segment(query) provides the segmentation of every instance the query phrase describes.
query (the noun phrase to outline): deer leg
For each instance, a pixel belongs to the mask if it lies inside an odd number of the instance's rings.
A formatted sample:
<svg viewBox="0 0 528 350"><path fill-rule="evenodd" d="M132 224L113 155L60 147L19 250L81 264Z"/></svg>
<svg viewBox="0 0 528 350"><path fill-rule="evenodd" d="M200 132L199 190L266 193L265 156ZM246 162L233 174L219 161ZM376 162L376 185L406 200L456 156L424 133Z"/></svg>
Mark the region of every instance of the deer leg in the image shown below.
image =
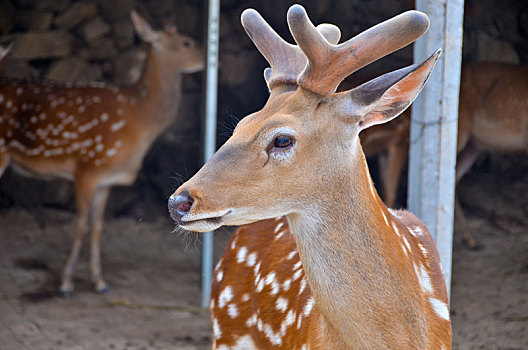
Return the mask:
<svg viewBox="0 0 528 350"><path fill-rule="evenodd" d="M96 292L101 293L107 292L108 288L102 276L101 257L101 239L103 226L104 214L108 197L110 190L109 186L97 189L93 205L92 228L91 233L90 256L90 262L91 278Z"/></svg>
<svg viewBox="0 0 528 350"><path fill-rule="evenodd" d="M83 186L80 182L76 182L76 193L77 215L76 233L73 245L68 259L63 272L62 283L60 287L60 290L64 297L69 297L74 288L73 277L74 271L84 239L90 228L90 219L95 190L90 186Z"/></svg>
<svg viewBox="0 0 528 350"><path fill-rule="evenodd" d="M399 183L400 183L401 172L407 158L407 148L397 144L389 146L387 158L385 165L382 171L383 193L383 198L388 207L392 207L396 204Z"/></svg>
<svg viewBox="0 0 528 350"><path fill-rule="evenodd" d="M461 205L457 194L455 192L455 213L463 238L464 243L469 249L477 250L482 248L473 235L466 218ZM469 142L463 150L458 154L456 168L456 179L457 185L461 178L465 175L477 159L479 152L475 147L472 142Z"/></svg>
<svg viewBox="0 0 528 350"><path fill-rule="evenodd" d="M474 163L478 157L480 153L476 148L470 140L466 146L466 147L459 152L457 157L456 172L456 183L458 183L460 179L464 176Z"/></svg>

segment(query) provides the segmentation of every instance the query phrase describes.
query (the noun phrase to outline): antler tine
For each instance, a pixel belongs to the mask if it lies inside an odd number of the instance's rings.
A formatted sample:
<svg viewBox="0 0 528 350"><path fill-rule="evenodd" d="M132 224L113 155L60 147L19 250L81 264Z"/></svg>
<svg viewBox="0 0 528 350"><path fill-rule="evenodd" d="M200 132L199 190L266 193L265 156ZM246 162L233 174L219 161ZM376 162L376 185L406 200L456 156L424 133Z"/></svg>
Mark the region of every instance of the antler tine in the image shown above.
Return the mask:
<svg viewBox="0 0 528 350"><path fill-rule="evenodd" d="M354 37L346 42L338 45L328 44L313 25L303 7L299 5L293 5L288 12L288 23L292 34L296 42L308 58L308 63L298 80L298 84L306 89L322 95L327 95L335 92L342 80L355 71L374 61L399 49L413 42L426 32L429 26L429 20L426 15L418 11L409 11L394 17L371 28Z"/></svg>
<svg viewBox="0 0 528 350"><path fill-rule="evenodd" d="M303 53L294 45L288 43L281 38L262 17L256 10L248 9L241 14L241 22L248 35L261 53L265 57L272 69L272 73L269 82L270 89L277 84L296 84L297 77L302 68L298 68L299 65L303 65L306 59Z"/></svg>
<svg viewBox="0 0 528 350"><path fill-rule="evenodd" d="M340 29L336 26L332 24L324 23L322 23L316 27L320 34L325 38L327 42L334 45L338 43L341 37L341 33Z"/></svg>
<svg viewBox="0 0 528 350"><path fill-rule="evenodd" d="M248 35L271 66L271 71L265 72L265 79L270 90L275 86L285 84L297 84L298 77L306 65L307 59L305 55L297 45L293 45L287 42L280 37L262 17L256 10L248 9L241 14L241 22ZM327 41L335 45L339 41L341 34L337 26L330 24L322 24L317 27Z"/></svg>

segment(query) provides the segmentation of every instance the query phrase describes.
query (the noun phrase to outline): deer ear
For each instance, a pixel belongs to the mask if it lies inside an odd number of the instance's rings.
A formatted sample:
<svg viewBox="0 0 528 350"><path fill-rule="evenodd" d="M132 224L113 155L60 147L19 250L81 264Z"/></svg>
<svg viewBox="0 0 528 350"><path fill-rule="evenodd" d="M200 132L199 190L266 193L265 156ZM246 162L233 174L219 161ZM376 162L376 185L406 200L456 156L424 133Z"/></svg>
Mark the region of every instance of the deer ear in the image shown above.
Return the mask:
<svg viewBox="0 0 528 350"><path fill-rule="evenodd" d="M152 44L158 40L159 36L157 32L153 30L147 21L134 10L131 10L131 18L136 31L141 38L145 41Z"/></svg>
<svg viewBox="0 0 528 350"><path fill-rule="evenodd" d="M352 103L348 106L354 106L355 115L359 117L359 128L362 130L371 126L387 122L393 119L403 112L415 99L424 86L430 75L442 51L438 50L437 52L421 63L394 71L381 76L345 93Z"/></svg>

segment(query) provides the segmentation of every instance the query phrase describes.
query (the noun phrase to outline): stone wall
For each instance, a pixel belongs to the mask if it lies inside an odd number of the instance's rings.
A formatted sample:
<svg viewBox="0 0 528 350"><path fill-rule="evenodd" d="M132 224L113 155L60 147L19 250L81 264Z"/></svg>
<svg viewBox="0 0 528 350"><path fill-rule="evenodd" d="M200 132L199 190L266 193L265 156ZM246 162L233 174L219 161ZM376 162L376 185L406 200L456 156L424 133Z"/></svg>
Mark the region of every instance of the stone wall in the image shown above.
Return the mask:
<svg viewBox="0 0 528 350"><path fill-rule="evenodd" d="M203 42L206 1L194 0L91 0L0 0L0 43L17 42L1 74L9 78L43 78L61 81L104 81L121 85L134 83L140 76L148 47L135 35L129 15L131 9L136 9L155 27L160 28L167 24L175 24L179 30ZM199 168L201 150L202 74L194 74L184 78L184 96L177 121L154 145L145 160L145 164L134 187L113 189L109 211L116 215L134 215L147 218L160 212L166 198L181 180L191 175ZM274 0L270 1L223 0L221 10L220 72L218 118L218 144L224 143L237 120L261 107L267 99L267 91L262 76L266 63L247 37L239 23L240 12L247 7L256 8L282 36L291 40L286 26L285 15L290 2ZM480 60L503 61L528 64L528 3L515 0L467 0L465 12L464 60ZM302 1L314 23L329 22L337 24L346 38L382 20L413 7L413 1L407 0L314 0ZM33 207L44 205L72 208L74 194L70 184L60 181L48 182L24 178L9 170L0 181L0 208L18 205ZM412 49L407 47L367 69L361 76L370 76L380 71L399 67L411 63Z"/></svg>

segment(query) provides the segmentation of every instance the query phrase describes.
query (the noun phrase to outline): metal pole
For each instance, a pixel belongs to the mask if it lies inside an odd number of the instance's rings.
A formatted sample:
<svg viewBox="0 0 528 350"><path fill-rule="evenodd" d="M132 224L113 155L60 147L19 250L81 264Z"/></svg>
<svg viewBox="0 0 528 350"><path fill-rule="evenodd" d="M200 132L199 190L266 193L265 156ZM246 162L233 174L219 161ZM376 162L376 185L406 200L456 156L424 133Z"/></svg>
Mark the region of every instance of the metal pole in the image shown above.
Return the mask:
<svg viewBox="0 0 528 350"><path fill-rule="evenodd" d="M412 106L410 158L409 163L408 205L410 210L422 219L432 234L438 248L449 293L450 289L455 185L455 172L458 116L458 99L460 79L464 0L416 0L416 8L428 14L431 20L431 26L427 34L415 43L414 50L415 63L421 61L439 48L444 51L434 70L428 83Z"/></svg>
<svg viewBox="0 0 528 350"><path fill-rule="evenodd" d="M217 97L218 62L219 40L219 20L220 0L209 0L208 7L207 53L206 74L206 93L205 116L204 163L213 155L216 149ZM202 308L207 308L209 304L213 264L213 232L208 232L203 235L202 248L202 291L201 304Z"/></svg>

